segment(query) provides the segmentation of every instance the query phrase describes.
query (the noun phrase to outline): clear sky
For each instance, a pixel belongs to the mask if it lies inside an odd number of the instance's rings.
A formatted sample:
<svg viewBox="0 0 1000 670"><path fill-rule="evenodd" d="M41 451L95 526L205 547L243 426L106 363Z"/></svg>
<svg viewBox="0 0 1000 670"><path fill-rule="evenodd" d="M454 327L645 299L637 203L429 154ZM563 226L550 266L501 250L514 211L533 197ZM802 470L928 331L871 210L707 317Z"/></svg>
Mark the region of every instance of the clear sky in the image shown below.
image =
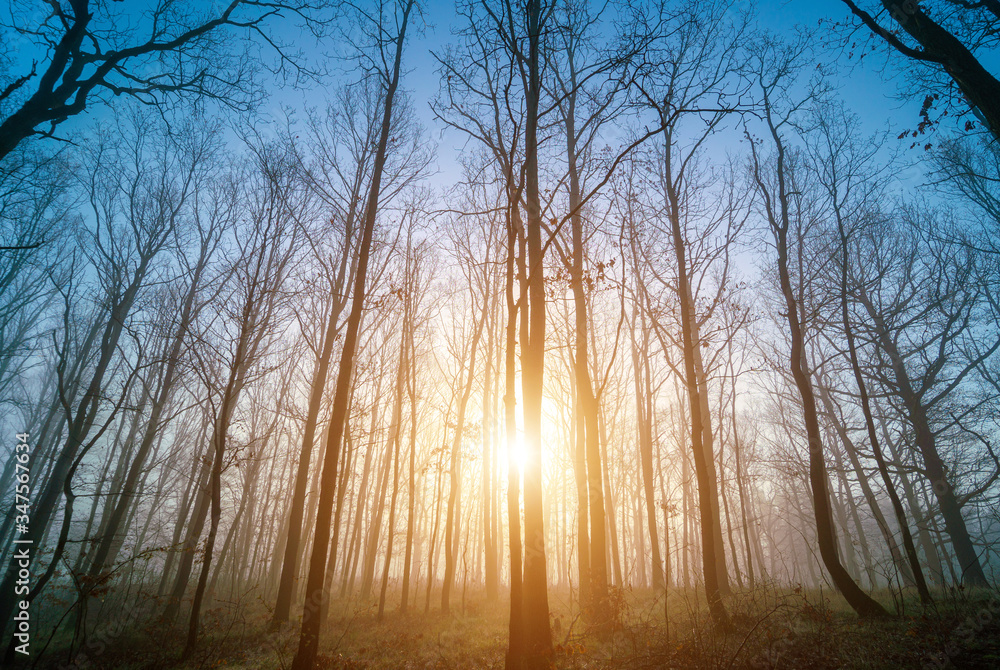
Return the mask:
<svg viewBox="0 0 1000 670"><path fill-rule="evenodd" d="M431 50L440 51L452 38L450 30L455 23L454 0L427 0L422 3L424 23L406 53L403 86L413 97L417 113L423 121L429 136L438 142L442 181L448 182L455 171L455 158L461 150L463 139L455 133L443 135L431 118L429 103L438 90L437 65L431 54ZM884 58L873 56L863 64L829 51L819 55L830 65L837 63L833 82L850 109L860 117L866 132L889 130L894 138L904 129L916 127L921 100L917 99L903 100L897 97L898 81L883 81L881 68ZM742 0L734 3L734 7L755 6L761 26L781 35L791 35L795 27L820 28L822 36L832 35L824 26L829 21L851 21L850 13L842 0ZM325 86L302 91L275 88L262 111L273 118L280 118L282 107L300 108L305 105L321 106L328 94ZM25 39L6 34L8 53L14 72L28 71L32 60L45 60ZM322 52L335 50L337 45L315 44L311 37L305 38L283 26L279 31L280 35L312 57L318 57ZM63 134L72 138L82 127L108 115L109 109L94 105L85 114L59 127ZM327 86L334 87L339 79L335 75ZM129 7L129 11L138 11L137 4Z"/></svg>
<svg viewBox="0 0 1000 670"><path fill-rule="evenodd" d="M860 117L865 133L889 130L895 138L903 129L916 127L921 100L898 98L898 81L882 79L894 70L882 71L883 57L873 56L863 63L848 59L846 55L830 52L821 54L828 65L836 65L836 79L832 82L849 108ZM440 51L451 39L450 31L456 20L453 0L429 0L423 4L427 23L419 37L412 42L406 57L407 73L403 84L411 94L430 134L439 142L439 160L445 182L454 171L454 159L463 146L463 139L456 133L442 134L431 120L428 105L438 89L437 65L430 51ZM821 28L820 21L825 25L832 21L847 22L851 20L850 12L842 0L760 0L751 3L745 0L733 6L754 6L761 26L778 34L791 36L797 26L812 29ZM831 31L823 29L821 34L829 38Z"/></svg>
<svg viewBox="0 0 1000 670"><path fill-rule="evenodd" d="M862 63L830 50L819 53L836 77L832 82L847 105L860 119L865 134L889 130L894 138L905 128L914 128L919 120L920 100L898 98L898 81L882 79L894 73L893 68L883 71L884 58L875 54ZM406 54L407 74L403 83L415 100L417 109L430 133L439 143L439 159L442 181L450 181L455 171L454 159L462 149L464 138L453 132L443 134L430 118L429 103L438 90L437 65L430 52L442 49L451 39L450 31L457 21L454 0L429 0L423 4L427 24ZM841 0L761 0L754 2L744 1L733 3L737 7L755 7L760 26L777 34L791 36L796 28L819 29L823 37L831 38L830 21L851 22L851 13ZM918 177L915 173L904 177L909 180ZM910 151L916 159L918 151Z"/></svg>

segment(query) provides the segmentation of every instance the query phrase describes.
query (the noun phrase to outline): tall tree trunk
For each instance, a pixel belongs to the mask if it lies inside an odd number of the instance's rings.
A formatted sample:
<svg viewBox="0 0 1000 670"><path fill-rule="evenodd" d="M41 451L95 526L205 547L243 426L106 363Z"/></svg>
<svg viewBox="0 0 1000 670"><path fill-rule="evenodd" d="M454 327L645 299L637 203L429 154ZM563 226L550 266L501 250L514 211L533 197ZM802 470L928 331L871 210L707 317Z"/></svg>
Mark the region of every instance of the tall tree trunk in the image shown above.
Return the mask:
<svg viewBox="0 0 1000 670"><path fill-rule="evenodd" d="M691 587L691 575L693 560L692 554L693 546L691 539L691 528L694 522L693 505L693 494L691 490L691 477L689 459L690 453L681 442L686 435L685 427L677 425L677 431L678 447L680 452L682 489L682 540L680 549L683 575L683 584L686 589ZM678 424L685 420L683 408L682 392L678 385L676 390L678 397Z"/></svg>
<svg viewBox="0 0 1000 670"><path fill-rule="evenodd" d="M394 100L399 81L402 54L408 19L415 0L407 0L399 24L399 31L394 41L395 49L392 72L388 73L379 139L373 166L373 173L368 195L351 306L341 357L324 462L313 547L307 584L307 606L317 607L329 596L323 591L327 553L330 536L338 461L348 408L347 404L353 372L353 363L365 298L367 271L379 201L382 177L392 125ZM291 670L312 670L319 647L320 616L314 611L311 616L304 616L297 650Z"/></svg>
<svg viewBox="0 0 1000 670"><path fill-rule="evenodd" d="M652 586L655 591L661 590L665 587L663 563L661 559L656 521L656 504L654 495L653 460L654 403L649 354L649 331L645 319L645 314L637 307L633 307L633 323L638 323L643 335L643 347L641 351L635 346L633 326L633 372L635 379L637 418L639 422L639 443L645 505L652 557Z"/></svg>
<svg viewBox="0 0 1000 670"><path fill-rule="evenodd" d="M611 485L610 472L609 467L602 467L604 489L607 493L605 505L607 522L606 529L608 538L606 556L606 562L610 560L612 567L612 573L615 585L620 588L624 588L624 582L621 557L621 545L619 541L618 524L615 516L616 502L615 495ZM600 411L598 425L599 443L602 453L602 461L605 465L609 463L607 455L608 441L606 431L606 420ZM624 516L625 505L623 503L620 507Z"/></svg>
<svg viewBox="0 0 1000 670"><path fill-rule="evenodd" d="M278 629L288 621L295 587L303 528L303 521L311 458L320 412L333 352L333 346L342 304L339 300L333 299L327 319L320 355L317 359L312 381L307 411L289 510L288 529L282 560L282 567L279 579L277 597L270 625L272 629Z"/></svg>
<svg viewBox="0 0 1000 670"><path fill-rule="evenodd" d="M166 622L170 623L174 621L179 613L181 603L188 584L198 543L208 515L210 503L210 488L212 465L212 460L205 458L203 464L201 482L195 493L194 508L180 556L180 561L174 581L174 585L168 600L162 619Z"/></svg>
<svg viewBox="0 0 1000 670"><path fill-rule="evenodd" d="M344 444L344 460L338 480L337 489L337 496L333 526L324 585L324 593L332 594L333 585L337 564L340 538L346 493L352 478L357 448L354 442L352 434L351 420L349 416L345 421ZM329 615L330 610L328 606L321 607L321 618L326 619ZM352 399L349 404L353 403L353 390L357 387L352 387Z"/></svg>
<svg viewBox="0 0 1000 670"><path fill-rule="evenodd" d="M261 339L269 328L269 315L277 291L262 290L258 295L257 289L264 288L255 285L243 305L240 335L220 402L212 437L213 456L209 481L210 523L205 545L203 560L191 610L186 645L181 658L188 659L196 647L201 609L210 573L221 514L221 482L229 430L235 408L245 384L249 367L256 358Z"/></svg>
<svg viewBox="0 0 1000 670"><path fill-rule="evenodd" d="M579 165L580 160L576 124L576 109L578 86L574 56L571 46L567 58L569 73L566 100L567 109L564 115L567 148L569 205L572 240L570 270L570 283L574 301L575 340L574 345L574 374L577 408L580 419L577 423L577 442L582 442L585 456L587 491L586 497L578 494L578 500L588 506L579 512L583 523L590 522L589 533L586 537L590 553L586 566L581 562L581 580L584 580L584 568L589 572L588 605L594 624L601 628L608 627L609 611L606 554L606 524L598 423L599 406L590 374L590 359L588 347L588 301L585 286L584 220L580 210L582 199Z"/></svg>
<svg viewBox="0 0 1000 670"><path fill-rule="evenodd" d="M340 595L342 597L349 596L353 591L358 558L361 552L362 532L365 506L364 502L367 498L367 494L372 473L372 458L374 450L369 445L365 450L365 458L362 470L362 475L357 495L352 497L352 503L354 507L354 520L351 531L351 539L348 545L344 563ZM370 437L374 433L376 411L373 406L371 428L369 432ZM382 375L378 375L376 390L380 392ZM348 571L348 563L351 563L351 567ZM373 402L377 402L377 396ZM345 436L347 435L345 426Z"/></svg>
<svg viewBox="0 0 1000 670"><path fill-rule="evenodd" d="M414 330L415 326L412 316L405 335L408 339L410 352L409 367L407 378L407 385L410 409L408 500L407 527L404 560L401 603L399 609L400 613L406 613L408 605L411 564L413 549L414 525L415 516L416 474L415 460L416 456L417 428L416 361ZM411 277L416 275L416 260L411 271ZM415 290L416 282L411 280L410 287L411 292Z"/></svg>
<svg viewBox="0 0 1000 670"><path fill-rule="evenodd" d="M526 7L528 35L528 51L526 55L525 120L525 171L527 266L527 305L528 339L521 346L523 411L526 454L524 478L524 529L525 545L523 575L523 622L524 660L526 670L541 670L550 666L552 645L549 615L544 527L542 460L542 407L546 330L546 308L544 276L544 255L539 185L538 144L539 99L541 94L541 43L543 16L541 0L528 0Z"/></svg>
<svg viewBox="0 0 1000 670"><path fill-rule="evenodd" d="M739 588L743 588L743 582L737 559L738 554L734 538L733 529L734 525L731 518L730 511L729 500L726 493L724 464L721 459L721 452L718 471L720 473L719 482L719 497L721 501L726 522L727 536L731 553L733 557L733 568ZM724 415L720 406L720 421L723 419Z"/></svg>
<svg viewBox="0 0 1000 670"><path fill-rule="evenodd" d="M904 471L900 471L896 474L909 511L909 518L913 518L913 525L917 528L918 538L931 579L941 586L945 584L943 569L940 556L931 537L929 530L928 515L921 506L912 483ZM890 460L895 463L904 463L903 457L896 445L889 432L887 419L884 414L878 417L881 437L881 444L888 445Z"/></svg>
<svg viewBox="0 0 1000 670"><path fill-rule="evenodd" d="M403 397L405 389L406 363L404 359L405 353L405 338L401 338L395 385L393 395L393 406L389 431L389 438L386 445L372 511L364 562L360 598L367 599L371 593L377 561L379 544L390 472L398 473L395 463L400 439Z"/></svg>
<svg viewBox="0 0 1000 670"><path fill-rule="evenodd" d="M470 347L468 362L468 373L459 398L456 417L456 426L451 450L450 487L446 514L445 537L445 572L442 587L441 608L444 613L450 612L450 593L455 575L457 558L456 553L460 523L460 515L458 505L461 486L461 447L464 429L466 409L472 392L475 380L475 371L478 347L486 323L488 304L488 296L484 296L483 310L476 323ZM460 366L459 375L460 380L463 372Z"/></svg>
<svg viewBox="0 0 1000 670"><path fill-rule="evenodd" d="M210 238L202 240L200 255L183 301L158 390L157 396L154 400L139 447L128 471L123 486L114 490L120 493L104 529L101 539L91 563L89 573L92 578L98 576L108 565L116 560L124 538L118 531L126 512L134 502L137 481L143 470L155 439L161 428L161 417L173 389L177 365L180 361L183 345L186 340L191 322L200 309L196 301L201 285L201 280L213 248Z"/></svg>
<svg viewBox="0 0 1000 670"><path fill-rule="evenodd" d="M429 612L430 604L430 598L436 573L436 562L437 557L435 553L440 523L440 510L442 498L442 484L444 465L443 461L444 455L443 448L440 452L436 470L433 522L431 536L428 548L428 578L425 593L425 605L424 610L425 614Z"/></svg>
<svg viewBox="0 0 1000 670"><path fill-rule="evenodd" d="M922 457L925 476L930 483L961 569L961 579L964 584L972 586L989 586L976 549L967 528L955 491L947 476L945 464L938 451L936 435L932 429L920 395L915 389L900 353L887 326L862 287L858 292L859 299L874 323L880 346L889 358L896 383L896 390L906 409L906 417L914 432L914 441Z"/></svg>
<svg viewBox="0 0 1000 670"><path fill-rule="evenodd" d="M504 419L507 454L507 501L510 566L510 604L508 630L508 647L505 656L505 670L522 670L525 652L523 611L522 544L520 510L520 483L521 475L518 457L516 415L516 346L519 328L518 313L522 315L520 324L521 342L526 343L527 328L523 310L526 287L523 258L517 265L519 284L518 300L514 296L515 274L515 261L518 247L523 248L523 238L517 234L521 229L518 211L519 203L515 195L512 175L508 173L507 187L508 201L506 210L507 220L507 253L505 269L505 298L507 313L505 330Z"/></svg>
<svg viewBox="0 0 1000 670"><path fill-rule="evenodd" d="M377 617L379 621L383 618L389 574L391 565L393 542L395 531L395 516L399 485L399 472L400 468L399 461L401 440L397 431L397 437L392 441L394 445L393 468L393 480L388 523L387 528L388 533L387 537L386 552L382 576ZM408 363L401 359L400 365L408 368Z"/></svg>
<svg viewBox="0 0 1000 670"><path fill-rule="evenodd" d="M932 600L919 560L903 507L883 454L876 430L866 383L862 374L853 327L850 317L848 297L848 281L849 259L848 238L839 203L835 201L834 208L840 240L841 262L841 284L840 288L841 308L841 318L845 333L852 370L858 390L870 445L884 486L891 502L901 534L909 569L902 568L903 562L897 559L898 550L893 539L890 543L893 557L901 568L904 581L913 581L917 587L921 603L926 605L930 604ZM856 460L852 449L848 448L848 453ZM884 518L879 523L887 529ZM870 490L865 481L864 487ZM878 517L882 516L879 510Z"/></svg>
<svg viewBox="0 0 1000 670"><path fill-rule="evenodd" d="M809 479L812 493L818 544L823 562L837 588L856 612L863 617L888 616L882 606L861 590L844 568L838 557L832 519L828 481L816 405L805 355L805 338L789 270L788 251L788 233L790 226L790 198L786 184L784 145L772 118L770 106L765 106L765 112L776 151L777 202L771 198L756 166L754 177L761 192L765 194L769 221L775 241L780 290L783 297L791 347L789 358L789 366L801 399L809 453ZM759 165L754 151L755 166Z"/></svg>
<svg viewBox="0 0 1000 670"><path fill-rule="evenodd" d="M739 438L735 404L736 400L735 388L732 398L733 406L731 413L733 424L733 442L735 465L735 474L740 504L740 508L746 556L746 565L748 581L748 585L751 590L755 589L756 578L751 547L755 544L751 542L750 533L750 520L748 516L746 503L747 493L747 488L744 483L744 478L742 466L742 446Z"/></svg>
<svg viewBox="0 0 1000 670"><path fill-rule="evenodd" d="M484 570L484 578L487 602L497 601L499 591L496 555L496 537L493 533L493 491L495 475L492 468L495 445L495 438L494 402L493 398L494 384L493 370L495 333L493 317L491 316L488 331L485 355L485 371L483 397L483 420L482 424L483 452L481 493ZM491 305L491 312L495 313L492 307L492 296L483 296Z"/></svg>
<svg viewBox="0 0 1000 670"><path fill-rule="evenodd" d="M688 295L692 312L693 340L695 344L692 351L694 359L696 377L698 381L699 397L702 404L701 417L703 434L703 447L705 451L706 477L709 489L709 499L711 503L712 528L714 535L713 545L715 549L714 563L719 590L722 595L728 595L731 591L723 537L720 503L721 498L720 485L720 473L716 471L716 458L712 425L712 418L709 402L709 384L702 355L703 343L700 332L700 327L695 314L695 300L693 293ZM690 291L690 282L686 282Z"/></svg>
<svg viewBox="0 0 1000 670"><path fill-rule="evenodd" d="M586 610L591 607L590 551L588 485L586 465L586 432L582 408L578 402L573 405L572 413L573 429L573 464L577 498L577 552L579 580L579 595L581 607ZM575 373L572 380L573 397L577 398Z"/></svg>
<svg viewBox="0 0 1000 670"><path fill-rule="evenodd" d="M400 459L400 444L402 440L402 417L401 412L394 419L395 423L390 440L390 448L394 447L392 492L391 496L385 562L382 576L377 617L380 622L384 612L395 531L395 516L399 485ZM414 355L411 348L412 338L407 335L413 329L413 298L412 289L405 292L404 309L401 335L400 333L401 346L398 375L400 406L403 399L403 393L407 390L412 366L410 360ZM408 236L407 243L407 271L409 271L410 241ZM413 395L411 394L411 411L413 406Z"/></svg>
<svg viewBox="0 0 1000 670"><path fill-rule="evenodd" d="M696 339L696 323L687 267L686 248L680 225L678 202L678 206L671 207L670 220L677 270L679 309L681 317L682 351L684 363L684 380L690 416L690 436L697 483L702 543L703 575L710 612L714 621L720 625L728 625L728 615L723 604L716 554L725 550L716 540L719 535L716 531L717 516L712 512L717 509L717 499L713 506L712 493L714 488L710 483L711 471L709 465L710 459L704 442L706 434L704 419L705 404L702 397L708 390L699 386L699 377L696 372L695 349L700 344Z"/></svg>
<svg viewBox="0 0 1000 670"><path fill-rule="evenodd" d="M191 460L192 465L203 464L194 475L190 477L179 507L169 550L165 560L157 593L158 598L163 596L166 592L172 572L172 567L178 555L187 555L189 551L177 551L177 547L181 542L181 537L185 528L185 521L192 517L192 509L200 503L202 491L207 487L210 468L208 460L203 458L204 454L196 452ZM206 413L202 428L196 444L208 444L207 435L211 422ZM170 620L174 617L165 613L163 619ZM189 532L191 527L187 525Z"/></svg>
<svg viewBox="0 0 1000 670"><path fill-rule="evenodd" d="M213 458L209 482L210 522L205 547L202 566L192 605L185 648L182 654L182 659L188 659L196 646L201 607L211 566L215 541L221 516L221 477L231 405L228 397L224 400L222 414L226 418L219 418L213 438Z"/></svg>

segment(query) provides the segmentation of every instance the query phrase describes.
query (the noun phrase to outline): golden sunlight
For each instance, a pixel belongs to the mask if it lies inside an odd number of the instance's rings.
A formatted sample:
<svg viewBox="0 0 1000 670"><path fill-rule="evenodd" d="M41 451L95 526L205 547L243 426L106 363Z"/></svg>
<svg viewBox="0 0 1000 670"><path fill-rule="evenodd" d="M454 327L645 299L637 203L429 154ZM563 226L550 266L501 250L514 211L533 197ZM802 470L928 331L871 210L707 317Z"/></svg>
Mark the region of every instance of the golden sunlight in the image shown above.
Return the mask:
<svg viewBox="0 0 1000 670"><path fill-rule="evenodd" d="M429 667L510 669L999 667L1000 646L1000 280L1000 1L466 0L7 2L0 18L0 132L0 436L0 667L235 667L298 670Z"/></svg>

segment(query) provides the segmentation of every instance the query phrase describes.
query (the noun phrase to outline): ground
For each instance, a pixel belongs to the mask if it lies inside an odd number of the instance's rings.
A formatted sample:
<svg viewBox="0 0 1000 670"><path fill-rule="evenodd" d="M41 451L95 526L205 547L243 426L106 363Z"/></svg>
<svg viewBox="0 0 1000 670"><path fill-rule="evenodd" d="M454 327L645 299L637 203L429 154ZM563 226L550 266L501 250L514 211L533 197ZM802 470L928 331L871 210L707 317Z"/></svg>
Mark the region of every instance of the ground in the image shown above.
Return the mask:
<svg viewBox="0 0 1000 670"><path fill-rule="evenodd" d="M712 624L695 591L670 591L670 634L664 620L663 599L648 592L619 592L617 602L618 622L612 632L600 636L590 631L566 592L554 591L550 596L554 650L552 665L556 669L667 668L881 669L918 668L1000 669L1000 598L993 592L968 593L961 590L937 593L935 606L925 608L907 599L901 605L888 593L880 594L882 602L897 615L884 620L860 621L839 597L827 591L760 589L735 594L726 602L733 621L724 629ZM507 602L486 602L480 595L473 595L453 604L451 614L441 614L434 599L430 611L425 611L423 599L406 615L388 611L379 622L376 608L334 603L323 636L318 668L333 670L503 668L507 634ZM171 627L155 622L139 625L128 619L117 632L102 631L99 623L79 646L75 666L67 665L68 651L54 642L41 667L137 670L215 668L289 668L297 642L296 626L267 633L268 612L263 599L232 604L216 603L206 614L202 641L193 657L185 663L179 661L185 633L182 625Z"/></svg>

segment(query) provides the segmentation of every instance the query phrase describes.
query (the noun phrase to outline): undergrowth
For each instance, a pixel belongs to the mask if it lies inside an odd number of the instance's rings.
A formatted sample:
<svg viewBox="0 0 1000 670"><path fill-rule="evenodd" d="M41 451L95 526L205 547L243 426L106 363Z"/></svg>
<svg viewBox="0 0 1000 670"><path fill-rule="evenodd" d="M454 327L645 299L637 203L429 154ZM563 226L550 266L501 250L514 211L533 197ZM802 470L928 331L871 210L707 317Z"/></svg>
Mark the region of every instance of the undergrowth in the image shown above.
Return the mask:
<svg viewBox="0 0 1000 670"><path fill-rule="evenodd" d="M875 594L898 613L887 619L859 620L836 593L763 587L731 594L726 603L730 619L724 626L712 621L698 591L670 589L665 615L663 595L645 591L617 591L613 593L614 625L594 628L565 591L554 590L549 594L554 648L550 666L562 670L597 670L619 668L699 668L835 669L958 668L974 670L1000 668L1000 599L995 592L954 590L936 593L935 605L924 607L914 600ZM35 667L139 670L229 668L289 669L297 644L297 622L273 633L268 630L270 614L263 598L247 598L232 602L216 602L206 611L202 636L196 653L186 662L179 661L186 633L182 618L171 626L152 616L130 615L120 606L113 617L101 608L91 606L90 618L98 618L71 646L73 627L65 624L42 658L33 659ZM317 670L395 669L502 669L507 645L508 604L502 600L488 603L481 595L471 595L446 615L422 602L405 614L387 610L379 621L375 605L334 602L324 628ZM113 623L102 627L100 617L114 618Z"/></svg>

